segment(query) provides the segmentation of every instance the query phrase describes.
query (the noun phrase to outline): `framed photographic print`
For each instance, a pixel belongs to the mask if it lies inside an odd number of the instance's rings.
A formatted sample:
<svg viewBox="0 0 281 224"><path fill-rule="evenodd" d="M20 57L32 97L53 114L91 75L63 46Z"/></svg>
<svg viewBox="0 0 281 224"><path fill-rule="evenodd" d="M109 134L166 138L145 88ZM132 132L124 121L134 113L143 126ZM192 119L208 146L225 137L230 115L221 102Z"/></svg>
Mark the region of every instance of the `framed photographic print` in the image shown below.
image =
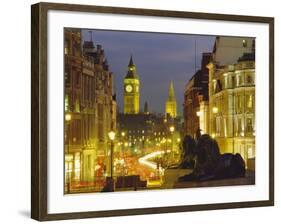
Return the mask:
<svg viewBox="0 0 281 224"><path fill-rule="evenodd" d="M143 9L48 3L32 4L32 195L32 218L42 221L49 220L130 215L265 206L272 206L274 202L274 34L274 18Z"/></svg>

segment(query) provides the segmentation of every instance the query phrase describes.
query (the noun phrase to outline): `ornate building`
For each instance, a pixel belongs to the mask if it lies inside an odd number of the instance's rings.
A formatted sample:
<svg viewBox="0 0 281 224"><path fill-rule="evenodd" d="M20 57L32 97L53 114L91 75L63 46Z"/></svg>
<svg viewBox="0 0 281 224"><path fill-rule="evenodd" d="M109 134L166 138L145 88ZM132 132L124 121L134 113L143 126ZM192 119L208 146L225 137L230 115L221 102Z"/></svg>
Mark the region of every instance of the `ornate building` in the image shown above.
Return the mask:
<svg viewBox="0 0 281 224"><path fill-rule="evenodd" d="M209 71L209 121L205 121L210 123L209 132L218 142L219 145L222 152L240 153L245 160L255 157L255 53L244 53L238 60L236 64L232 64L223 66L219 66L212 62L208 65Z"/></svg>
<svg viewBox="0 0 281 224"><path fill-rule="evenodd" d="M78 181L94 182L98 176L103 176L109 172L108 143L108 131L116 129L116 104L113 92L113 75L110 71L101 45L94 46L93 40L89 41L84 41L82 49L81 33L81 29L65 29L65 112L66 116L65 141L65 159L66 183L72 183ZM100 162L105 160L105 163Z"/></svg>
<svg viewBox="0 0 281 224"><path fill-rule="evenodd" d="M209 69L209 100L200 100L200 109L198 113L200 121L200 129L209 134L216 139L222 152L240 153L245 160L255 158L255 70L255 38L229 37L217 37L215 43L212 55L212 59L207 66Z"/></svg>
<svg viewBox="0 0 281 224"><path fill-rule="evenodd" d="M128 66L128 70L127 74L124 79L123 83L124 87L124 114L138 114L140 109L139 107L140 103L140 97L139 90L140 84L135 65L133 61L132 55L131 57Z"/></svg>
<svg viewBox="0 0 281 224"><path fill-rule="evenodd" d="M168 97L166 103L165 111L166 115L172 117L172 118L176 118L177 116L177 104L175 95L174 90L173 82L171 80L169 88Z"/></svg>
<svg viewBox="0 0 281 224"><path fill-rule="evenodd" d="M64 56L65 67L64 74L65 96L64 104L65 106L65 121L65 145L64 149L65 155L65 182L69 184L68 187L68 191L70 186L70 182L76 181L80 181L81 177L81 158L83 145L83 141L81 133L82 118L81 111L81 104L82 88L81 84L82 72L82 66L83 58L82 60L81 41L81 34L80 29L65 29Z"/></svg>

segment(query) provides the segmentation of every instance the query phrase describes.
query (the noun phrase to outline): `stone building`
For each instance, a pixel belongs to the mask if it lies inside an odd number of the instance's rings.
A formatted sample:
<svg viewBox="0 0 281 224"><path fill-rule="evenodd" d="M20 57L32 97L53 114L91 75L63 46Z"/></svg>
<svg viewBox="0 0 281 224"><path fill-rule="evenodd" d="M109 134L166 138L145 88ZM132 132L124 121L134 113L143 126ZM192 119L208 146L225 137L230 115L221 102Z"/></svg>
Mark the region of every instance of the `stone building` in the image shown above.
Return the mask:
<svg viewBox="0 0 281 224"><path fill-rule="evenodd" d="M245 160L255 157L255 38L234 37L217 37L214 46L212 54L212 59L207 66L209 70L208 83L208 91L209 99L204 101L202 97L199 97L199 110L198 114L200 123L200 128L204 133L208 133L217 140L222 152L240 153Z"/></svg>
<svg viewBox="0 0 281 224"><path fill-rule="evenodd" d="M116 129L116 103L113 91L113 75L110 71L101 45L94 46L93 40L86 41L82 44L81 29L65 29L65 97L66 131L65 151L66 183L71 182L83 181L90 182L95 181L99 176L103 176L109 173L108 142L108 131ZM66 174L70 173L71 178Z"/></svg>
<svg viewBox="0 0 281 224"><path fill-rule="evenodd" d="M81 177L81 157L83 145L83 141L81 133L82 118L81 111L81 105L82 87L81 83L82 73L82 67L83 61L81 47L81 34L80 29L65 29L64 56L64 75L65 97L64 101L66 118L65 125L65 146L64 150L65 154L65 182L68 183L75 181L80 181Z"/></svg>
<svg viewBox="0 0 281 224"><path fill-rule="evenodd" d="M214 62L210 62L208 66L209 70L209 121L205 120L210 123L209 132L217 141L222 152L240 153L245 160L255 157L255 53L244 53L237 61L237 63L223 66L216 65Z"/></svg>
<svg viewBox="0 0 281 224"><path fill-rule="evenodd" d="M206 133L206 127L201 124L200 117L201 106L203 111L207 111L209 95L208 94L208 78L209 74L207 66L211 58L211 53L202 53L201 69L196 72L188 82L185 87L184 98L184 102L183 106L184 110L183 115L184 113L184 133L189 135L194 136L199 128ZM200 106L201 102L205 103Z"/></svg>

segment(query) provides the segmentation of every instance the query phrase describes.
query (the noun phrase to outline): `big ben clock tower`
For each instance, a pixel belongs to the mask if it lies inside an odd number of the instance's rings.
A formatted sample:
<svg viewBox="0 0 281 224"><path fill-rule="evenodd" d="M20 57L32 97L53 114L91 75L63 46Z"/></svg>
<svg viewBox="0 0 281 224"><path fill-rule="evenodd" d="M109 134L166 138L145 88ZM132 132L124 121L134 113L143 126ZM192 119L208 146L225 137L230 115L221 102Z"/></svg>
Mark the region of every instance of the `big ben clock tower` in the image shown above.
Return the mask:
<svg viewBox="0 0 281 224"><path fill-rule="evenodd" d="M124 87L124 114L138 114L139 112L139 97L140 99L139 90L139 86L140 84L138 76L136 71L136 67L133 62L132 55L128 66L128 70L127 74L124 79L123 83Z"/></svg>

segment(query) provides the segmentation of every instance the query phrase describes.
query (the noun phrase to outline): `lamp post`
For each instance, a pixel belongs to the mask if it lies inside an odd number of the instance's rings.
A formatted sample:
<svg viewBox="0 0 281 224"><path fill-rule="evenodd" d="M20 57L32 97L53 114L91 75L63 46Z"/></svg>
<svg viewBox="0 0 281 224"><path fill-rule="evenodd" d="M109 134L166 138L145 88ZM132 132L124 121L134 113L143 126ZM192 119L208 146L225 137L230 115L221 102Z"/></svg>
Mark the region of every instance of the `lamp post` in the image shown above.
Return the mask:
<svg viewBox="0 0 281 224"><path fill-rule="evenodd" d="M65 117L67 132L67 154L69 154L70 142L70 128L71 114L67 113L66 112ZM71 182L70 174L71 176L69 169L69 163L70 163L68 160L67 165L68 163L67 169L68 167L67 174L67 193L70 193L70 180Z"/></svg>
<svg viewBox="0 0 281 224"><path fill-rule="evenodd" d="M171 149L172 159L174 159L174 155L173 144L173 132L175 131L175 127L174 126L170 126L169 131L170 129L171 135Z"/></svg>
<svg viewBox="0 0 281 224"><path fill-rule="evenodd" d="M122 139L121 143L122 147L122 157L124 158L122 158L125 162L125 157L124 153L125 149L124 151L125 139L124 140L125 136L125 132L123 130L121 133ZM125 167L125 163L123 163L122 172L122 176L124 176L124 172L125 168L123 167Z"/></svg>
<svg viewBox="0 0 281 224"><path fill-rule="evenodd" d="M170 126L169 131L170 129L171 135L171 142L172 146L171 149L173 152L173 132L175 131L175 127L174 126Z"/></svg>
<svg viewBox="0 0 281 224"><path fill-rule="evenodd" d="M114 131L110 131L108 134L109 138L111 142L110 155L111 156L110 159L111 168L110 173L110 177L113 178L113 153L114 145L115 133Z"/></svg>
<svg viewBox="0 0 281 224"><path fill-rule="evenodd" d="M115 133L114 131L110 131L108 134L108 136L110 140L111 144L110 151L110 188L112 192L114 189L113 173L113 168L114 164L113 160L114 146Z"/></svg>

